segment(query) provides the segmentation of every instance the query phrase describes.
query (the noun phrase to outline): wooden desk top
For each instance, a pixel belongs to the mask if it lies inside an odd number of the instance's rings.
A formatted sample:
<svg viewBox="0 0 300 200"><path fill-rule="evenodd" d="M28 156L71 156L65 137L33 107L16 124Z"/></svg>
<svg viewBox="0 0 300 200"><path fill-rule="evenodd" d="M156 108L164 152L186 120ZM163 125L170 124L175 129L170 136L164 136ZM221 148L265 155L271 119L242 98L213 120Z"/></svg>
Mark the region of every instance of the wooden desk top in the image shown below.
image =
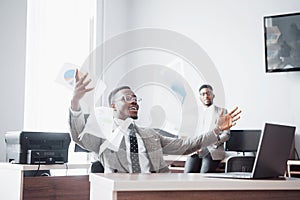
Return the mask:
<svg viewBox="0 0 300 200"><path fill-rule="evenodd" d="M185 190L232 190L300 190L300 179L294 179L290 178L285 180L256 180L234 179L210 178L204 177L200 174L190 174L178 173L176 174L169 173L165 174L91 174L89 179L91 183L97 185L97 187L102 187L112 191L155 191L178 190L182 191Z"/></svg>

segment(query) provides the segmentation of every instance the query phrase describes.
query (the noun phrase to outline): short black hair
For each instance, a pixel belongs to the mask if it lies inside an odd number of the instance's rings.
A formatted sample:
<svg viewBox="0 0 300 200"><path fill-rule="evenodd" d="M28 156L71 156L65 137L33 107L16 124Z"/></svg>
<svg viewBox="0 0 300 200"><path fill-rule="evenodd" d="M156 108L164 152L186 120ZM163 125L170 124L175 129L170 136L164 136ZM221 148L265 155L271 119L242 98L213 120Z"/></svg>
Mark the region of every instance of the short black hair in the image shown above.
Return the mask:
<svg viewBox="0 0 300 200"><path fill-rule="evenodd" d="M119 87L118 87L111 91L109 95L108 100L109 105L113 104L112 103L112 99L115 95L117 93L121 90L126 89L132 89L128 86L121 86Z"/></svg>
<svg viewBox="0 0 300 200"><path fill-rule="evenodd" d="M203 88L207 88L211 90L212 91L213 91L213 87L212 86L208 84L206 84L202 85L199 89L199 93Z"/></svg>

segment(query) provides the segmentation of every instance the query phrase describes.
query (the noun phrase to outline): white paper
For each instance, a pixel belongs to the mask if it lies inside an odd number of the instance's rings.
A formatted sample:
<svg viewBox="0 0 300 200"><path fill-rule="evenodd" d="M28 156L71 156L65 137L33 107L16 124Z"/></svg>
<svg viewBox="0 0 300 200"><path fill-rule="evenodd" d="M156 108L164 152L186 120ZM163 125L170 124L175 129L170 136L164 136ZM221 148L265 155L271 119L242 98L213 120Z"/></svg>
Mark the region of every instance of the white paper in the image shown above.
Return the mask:
<svg viewBox="0 0 300 200"><path fill-rule="evenodd" d="M85 128L80 136L81 138L85 133L89 133L91 134L101 138L104 138L111 133L113 125L113 109L108 107L95 107L94 102L95 104L94 97L101 98L106 88L106 87L105 83L101 80L99 80L98 83L97 87L92 91L88 93L85 96L81 101L81 105L83 103L88 105L95 109L90 113L90 115L88 118L86 123ZM87 96L89 94L88 98Z"/></svg>
<svg viewBox="0 0 300 200"><path fill-rule="evenodd" d="M99 108L95 108L95 113L96 121L98 124L100 128L104 135L104 139L105 138L111 137L110 136L112 132L114 120L113 122L113 108L107 107L97 107Z"/></svg>
<svg viewBox="0 0 300 200"><path fill-rule="evenodd" d="M102 154L103 151L108 148L114 151L118 151L120 147L121 142L124 135L128 129L128 128L133 121L131 118L127 118L121 125L117 127L107 139L101 146L100 149L99 154Z"/></svg>
<svg viewBox="0 0 300 200"><path fill-rule="evenodd" d="M71 90L75 89L74 88L74 83L75 71L76 69L80 69L80 67L74 64L68 63L64 63L59 72L57 76L55 81ZM81 74L82 76L82 74L79 70L79 74Z"/></svg>
<svg viewBox="0 0 300 200"><path fill-rule="evenodd" d="M100 79L99 79L96 86L94 90L95 90L94 95L95 102L97 102L101 97L104 93L104 92L107 87L105 83Z"/></svg>
<svg viewBox="0 0 300 200"><path fill-rule="evenodd" d="M87 122L84 129L80 135L79 136L80 140L82 138L84 134L88 133L96 136L101 138L105 138L105 134L100 127L97 121L94 113L92 113L94 112L90 113L89 118L88 116Z"/></svg>

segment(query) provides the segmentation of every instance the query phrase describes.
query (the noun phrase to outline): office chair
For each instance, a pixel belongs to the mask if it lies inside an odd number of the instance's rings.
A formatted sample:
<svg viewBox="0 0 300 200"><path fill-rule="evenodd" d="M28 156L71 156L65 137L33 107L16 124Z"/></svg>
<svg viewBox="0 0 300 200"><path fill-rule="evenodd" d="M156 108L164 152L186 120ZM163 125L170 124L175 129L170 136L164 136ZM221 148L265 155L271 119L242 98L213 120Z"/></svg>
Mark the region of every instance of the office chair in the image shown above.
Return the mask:
<svg viewBox="0 0 300 200"><path fill-rule="evenodd" d="M90 169L90 172L93 173L104 173L104 168L102 164L101 165L100 161L94 161L96 162L92 162Z"/></svg>
<svg viewBox="0 0 300 200"><path fill-rule="evenodd" d="M255 157L256 156L231 156L227 158L225 168L225 172L251 172L253 168Z"/></svg>
<svg viewBox="0 0 300 200"><path fill-rule="evenodd" d="M250 172L252 171L255 158L255 152L257 151L258 145L260 140L261 130L255 129L243 129L239 130L230 130L230 138L225 144L225 151L241 152L244 154L242 155L238 155L230 156L226 161L225 168L225 172ZM254 155L245 155L245 153L254 153Z"/></svg>

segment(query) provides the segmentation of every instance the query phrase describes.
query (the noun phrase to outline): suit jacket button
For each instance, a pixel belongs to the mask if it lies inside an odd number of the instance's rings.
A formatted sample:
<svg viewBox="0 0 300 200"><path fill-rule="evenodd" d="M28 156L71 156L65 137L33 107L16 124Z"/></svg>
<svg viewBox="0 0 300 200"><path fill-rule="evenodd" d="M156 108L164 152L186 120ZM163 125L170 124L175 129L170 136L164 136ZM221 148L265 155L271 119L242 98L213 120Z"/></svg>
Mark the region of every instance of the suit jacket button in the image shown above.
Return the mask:
<svg viewBox="0 0 300 200"><path fill-rule="evenodd" d="M116 169L114 169L114 173L117 173L119 171Z"/></svg>

